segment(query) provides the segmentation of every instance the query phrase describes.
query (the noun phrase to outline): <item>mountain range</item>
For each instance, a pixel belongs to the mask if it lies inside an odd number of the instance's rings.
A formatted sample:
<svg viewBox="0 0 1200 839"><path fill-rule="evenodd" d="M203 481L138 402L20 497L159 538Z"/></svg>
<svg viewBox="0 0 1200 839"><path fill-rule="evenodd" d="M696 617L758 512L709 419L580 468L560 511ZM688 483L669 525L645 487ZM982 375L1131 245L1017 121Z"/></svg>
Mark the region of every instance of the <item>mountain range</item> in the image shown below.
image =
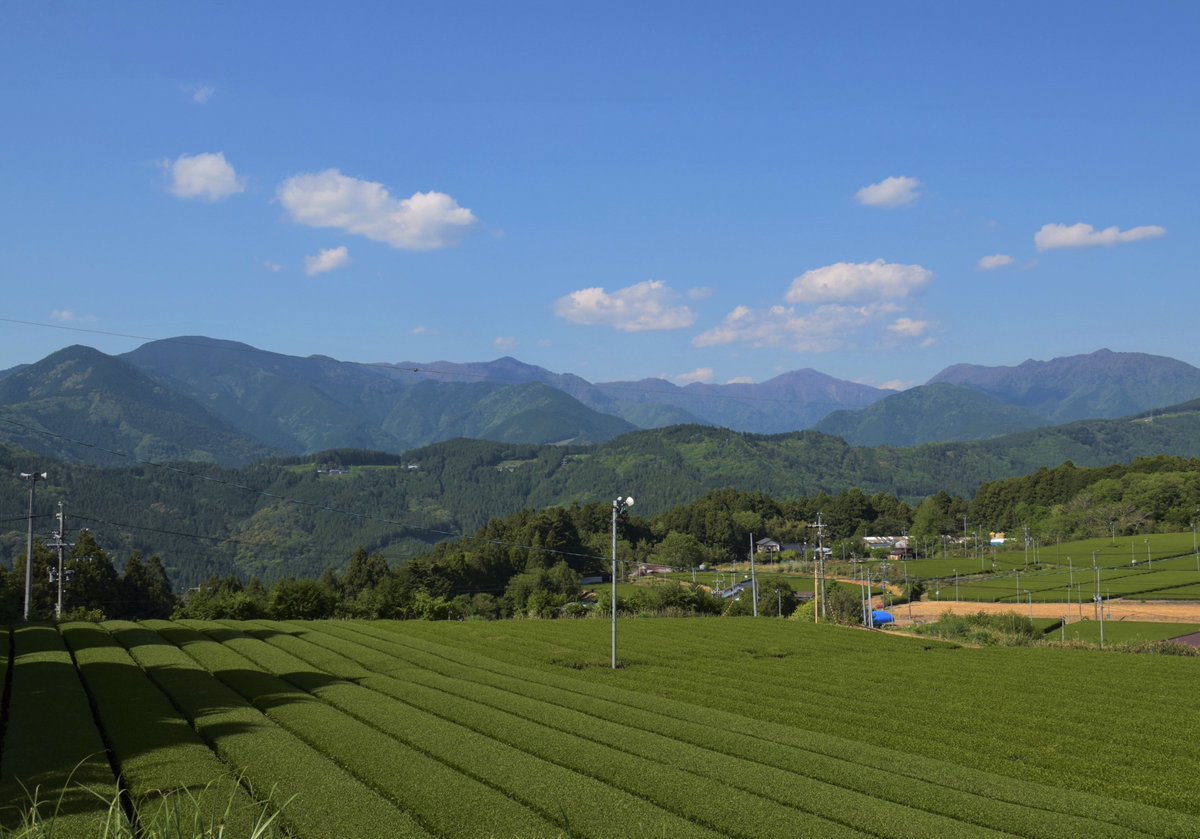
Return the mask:
<svg viewBox="0 0 1200 839"><path fill-rule="evenodd" d="M98 465L123 463L123 452L144 460L190 460L237 466L271 455L313 453L333 449L367 449L396 453L460 437L508 443L590 445L638 430L685 424L714 426L756 434L777 434L813 428L859 446L908 446L926 443L986 439L1081 419L1108 419L1146 412L1200 397L1200 369L1168 357L1107 351L999 368L960 364L944 369L926 384L900 393L840 380L811 369L793 371L759 384L676 384L660 379L599 383L506 358L476 363L356 363L321 356L299 357L269 352L236 342L194 336L154 341L122 355L110 356L84 346L67 347L35 363L0 372L0 439L37 454ZM91 443L89 448L67 443L63 437Z"/></svg>

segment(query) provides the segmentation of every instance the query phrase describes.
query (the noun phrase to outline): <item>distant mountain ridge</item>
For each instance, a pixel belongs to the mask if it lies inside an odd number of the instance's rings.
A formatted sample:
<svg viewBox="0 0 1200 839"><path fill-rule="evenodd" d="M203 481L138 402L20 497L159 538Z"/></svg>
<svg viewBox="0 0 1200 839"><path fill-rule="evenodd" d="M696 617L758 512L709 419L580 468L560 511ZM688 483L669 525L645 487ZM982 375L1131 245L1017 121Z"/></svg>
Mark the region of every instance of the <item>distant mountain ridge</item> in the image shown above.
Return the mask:
<svg viewBox="0 0 1200 839"><path fill-rule="evenodd" d="M131 364L88 347L74 345L0 378L0 419L0 441L16 444L30 452L70 461L104 465L128 464L128 459L110 452L117 451L145 460L185 460L210 462L226 465L245 463L279 453L278 449L246 436L191 398L160 385ZM90 449L65 445L53 435L65 435L91 443Z"/></svg>
<svg viewBox="0 0 1200 839"><path fill-rule="evenodd" d="M1200 369L1172 358L1140 353L1119 353L1102 348L1090 354L1056 358L1049 361L1027 360L1019 365L990 367L967 364L949 366L929 380L929 384L944 382L973 388L993 396L1005 403L1024 408L1055 423L1094 418L1115 418L1135 414L1155 407L1176 404L1200 397Z"/></svg>
<svg viewBox="0 0 1200 839"><path fill-rule="evenodd" d="M971 388L940 382L909 389L881 400L862 410L833 412L818 423L814 430L840 437L854 446L911 446L927 443L981 440L1051 425L1049 421L1026 409L1002 403L999 399Z"/></svg>
<svg viewBox="0 0 1200 839"><path fill-rule="evenodd" d="M858 445L904 446L988 438L1079 418L1128 416L1200 397L1200 369L1167 357L1107 351L1005 367L954 364L924 386L899 393L837 379L812 369L794 370L761 383L677 385L662 379L592 383L571 373L557 373L507 357L488 362L374 363L345 362L319 355L300 357L264 351L242 343L192 336L150 342L118 357L74 346L76 370L66 377L54 372L61 358L0 372L0 408L11 419L0 438L48 455L59 450L45 434L34 442L29 427L60 433L127 412L129 416L99 436L106 441L180 458L242 464L271 451L302 454L334 449L366 449L397 453L454 438L476 438L508 443L589 445L633 431L679 425L707 425L753 434L780 434L816 428ZM53 406L36 395L90 377L108 382L87 402L79 392L59 391ZM63 457L88 459L88 453L62 451Z"/></svg>

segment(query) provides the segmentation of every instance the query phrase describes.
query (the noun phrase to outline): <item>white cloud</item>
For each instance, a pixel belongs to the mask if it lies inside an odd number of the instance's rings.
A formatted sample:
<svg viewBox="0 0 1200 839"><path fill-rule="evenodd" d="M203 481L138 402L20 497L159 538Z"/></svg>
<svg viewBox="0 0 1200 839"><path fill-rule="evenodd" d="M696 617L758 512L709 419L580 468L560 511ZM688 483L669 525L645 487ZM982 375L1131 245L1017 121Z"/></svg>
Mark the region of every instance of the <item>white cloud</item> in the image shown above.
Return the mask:
<svg viewBox="0 0 1200 839"><path fill-rule="evenodd" d="M509 336L497 336L493 342L494 347L501 350L509 350L515 348L518 344L517 340L513 337Z"/></svg>
<svg viewBox="0 0 1200 839"><path fill-rule="evenodd" d="M690 300L697 301L701 301L709 298L713 295L714 291L712 288L706 287L695 287L697 288L692 288L687 291L687 296Z"/></svg>
<svg viewBox="0 0 1200 839"><path fill-rule="evenodd" d="M918 179L904 176L889 177L878 183L872 184L857 191L856 198L859 203L868 206L891 208L902 206L916 200L919 196L918 187L922 184Z"/></svg>
<svg viewBox="0 0 1200 839"><path fill-rule="evenodd" d="M331 249L321 249L317 255L305 257L305 272L310 276L328 272L348 265L351 261L347 247L342 246Z"/></svg>
<svg viewBox="0 0 1200 839"><path fill-rule="evenodd" d="M65 309L61 310L53 310L50 314L50 319L60 322L94 322L97 318L93 315L81 315L70 309Z"/></svg>
<svg viewBox="0 0 1200 839"><path fill-rule="evenodd" d="M754 384L754 379L749 376L742 376L740 377L736 377L727 381L726 384Z"/></svg>
<svg viewBox="0 0 1200 839"><path fill-rule="evenodd" d="M217 201L245 191L244 182L238 178L234 169L226 160L222 152L192 155L182 154L173 162L164 161L163 166L169 170L171 181L169 189L172 194L181 198Z"/></svg>
<svg viewBox="0 0 1200 839"><path fill-rule="evenodd" d="M335 228L387 244L401 250L435 250L453 245L479 221L469 209L460 207L451 196L438 192L416 192L410 198L396 199L382 184L344 176L334 168L319 173L298 175L283 181L276 195L294 222L314 227Z"/></svg>
<svg viewBox="0 0 1200 839"><path fill-rule="evenodd" d="M873 303L862 306L823 305L800 315L794 307L774 306L767 310L756 311L744 306L736 307L720 325L693 338L691 343L698 348L738 343L745 343L754 348L780 347L798 352L825 352L851 345L856 334L866 327L896 313L897 306L887 303Z"/></svg>
<svg viewBox="0 0 1200 839"><path fill-rule="evenodd" d="M278 273L283 270L284 265L267 260L262 260L261 263L265 269L272 273Z"/></svg>
<svg viewBox="0 0 1200 839"><path fill-rule="evenodd" d="M1035 235L1034 240L1038 251L1046 251L1050 249L1107 246L1160 237L1166 234L1165 228L1155 225L1137 227L1122 231L1113 225L1097 232L1090 224L1077 223L1073 225L1045 224Z"/></svg>
<svg viewBox="0 0 1200 839"><path fill-rule="evenodd" d="M897 391L902 391L911 388L913 384L904 380L894 379L879 385L881 389Z"/></svg>
<svg viewBox="0 0 1200 839"><path fill-rule="evenodd" d="M677 305L680 295L660 280L642 282L609 294L601 287L581 289L558 299L554 306L555 315L569 322L584 325L608 325L619 331L632 332L681 329L693 325L696 315L685 305Z"/></svg>
<svg viewBox="0 0 1200 839"><path fill-rule="evenodd" d="M894 334L905 337L919 337L924 333L928 326L928 321L920 321L907 317L900 317L886 327L887 329Z"/></svg>
<svg viewBox="0 0 1200 839"><path fill-rule="evenodd" d="M714 379L714 373L713 368L698 368L694 370L674 377L673 380L676 384L684 385L692 383L711 383Z"/></svg>
<svg viewBox="0 0 1200 839"><path fill-rule="evenodd" d="M213 97L217 92L215 87L208 85L192 85L184 88L190 95L193 102L203 105Z"/></svg>
<svg viewBox="0 0 1200 839"><path fill-rule="evenodd" d="M413 336L433 335L436 334L436 330L422 325L418 325L411 329L409 334Z"/></svg>
<svg viewBox="0 0 1200 839"><path fill-rule="evenodd" d="M919 265L885 263L881 258L869 263L839 263L811 270L794 279L785 297L787 303L805 303L880 298L901 298L928 282L933 276L932 272Z"/></svg>
<svg viewBox="0 0 1200 839"><path fill-rule="evenodd" d="M1002 254L994 254L996 255L985 256L978 260L977 267L980 270L994 270L1011 264L1015 261L1010 255Z"/></svg>
<svg viewBox="0 0 1200 839"><path fill-rule="evenodd" d="M920 343L920 347L925 348L930 348L936 345L937 341L934 337L928 337Z"/></svg>

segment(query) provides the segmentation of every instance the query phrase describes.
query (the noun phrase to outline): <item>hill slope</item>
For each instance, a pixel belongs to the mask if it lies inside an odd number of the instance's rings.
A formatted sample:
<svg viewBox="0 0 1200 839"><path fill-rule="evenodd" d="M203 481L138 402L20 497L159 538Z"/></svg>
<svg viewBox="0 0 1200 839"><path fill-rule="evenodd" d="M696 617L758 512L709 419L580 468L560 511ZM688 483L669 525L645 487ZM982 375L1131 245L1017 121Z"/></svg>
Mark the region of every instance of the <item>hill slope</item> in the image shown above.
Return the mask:
<svg viewBox="0 0 1200 839"><path fill-rule="evenodd" d="M149 343L123 357L208 405L235 426L252 435L293 452L314 452L334 448L360 448L399 451L446 439L469 437L537 443L564 441L599 442L633 429L632 424L587 408L568 395L539 385L535 376L523 375L518 385L507 385L466 374L450 381L430 375L415 375L399 367L342 362L319 356L301 358L262 351L243 344L195 337Z"/></svg>
<svg viewBox="0 0 1200 839"><path fill-rule="evenodd" d="M1048 421L1025 409L1010 405L980 391L947 383L936 383L910 389L885 398L864 409L856 411L836 411L817 423L814 430L841 437L852 445L910 446L925 443L984 439L1046 426Z"/></svg>
<svg viewBox="0 0 1200 839"><path fill-rule="evenodd" d="M884 491L913 502L941 490L970 497L982 483L1029 473L1070 460L1078 466L1101 466L1161 454L1200 458L1200 411L1177 408L1153 419L1089 421L975 442L930 444L909 448L853 448L838 438L812 431L770 436L744 434L698 425L636 432L593 446L543 446L458 439L413 450L402 456L336 451L320 456L321 464L365 465L341 476L318 475L314 461L302 458L225 471L203 466L188 467L204 476L193 479L169 469L99 469L31 461L27 455L0 449L0 479L9 481L12 499L22 497L17 472L46 468L51 478L37 500L47 514L58 497L112 550L162 551L176 584L193 585L216 568L273 578L291 574L316 576L325 567L341 564L357 544L397 561L420 554L449 534L475 531L490 519L528 508L601 501L620 493L636 496L638 514L653 515L722 487L764 492L781 500L860 488L866 495ZM24 550L23 524L0 534L0 558L10 560ZM175 532L197 534L203 540L172 536Z"/></svg>
<svg viewBox="0 0 1200 839"><path fill-rule="evenodd" d="M87 347L71 346L0 379L0 415L10 422L0 423L0 441L16 444L31 452L67 460L100 464L123 464L129 461L104 451L112 449L150 460L195 460L231 465L245 463L271 455L276 450L245 436L193 400L165 388L129 364ZM94 445L90 448L72 447L32 428L84 440Z"/></svg>
<svg viewBox="0 0 1200 839"><path fill-rule="evenodd" d="M1091 418L1113 418L1131 415L1161 406L1176 404L1200 397L1200 369L1175 359L1139 353L1117 353L1102 349L1090 354L1058 358L1048 361L1028 360L1014 367L989 367L966 364L950 366L929 380L929 384L943 382L975 388L1008 404L1024 408L1055 423Z"/></svg>

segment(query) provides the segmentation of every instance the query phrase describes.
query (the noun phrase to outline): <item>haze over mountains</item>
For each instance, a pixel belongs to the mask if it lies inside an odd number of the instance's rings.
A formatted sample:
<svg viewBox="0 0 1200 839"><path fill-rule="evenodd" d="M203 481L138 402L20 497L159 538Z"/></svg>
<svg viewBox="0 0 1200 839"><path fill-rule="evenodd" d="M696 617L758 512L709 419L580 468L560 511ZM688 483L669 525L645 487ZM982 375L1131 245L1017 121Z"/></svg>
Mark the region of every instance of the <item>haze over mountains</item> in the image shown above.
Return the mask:
<svg viewBox="0 0 1200 839"><path fill-rule="evenodd" d="M0 442L12 442L35 453L102 465L120 461L104 448L131 452L145 459L207 460L231 466L273 454L303 454L345 448L399 452L460 437L515 443L582 445L600 443L634 430L681 424L709 425L758 434L774 434L814 428L857 445L907 446L933 442L980 440L1080 419L1108 419L1150 411L1200 397L1200 369L1168 357L1102 351L1044 362L1030 360L1014 367L952 366L933 377L929 384L898 393L837 379L810 369L788 372L761 384L677 385L663 379L598 383L505 358L479 363L355 363L315 355L305 358L272 353L243 344L198 336L150 342L122 356L109 356L81 345L65 348L36 363L0 372ZM67 447L44 431L84 440L100 448Z"/></svg>

